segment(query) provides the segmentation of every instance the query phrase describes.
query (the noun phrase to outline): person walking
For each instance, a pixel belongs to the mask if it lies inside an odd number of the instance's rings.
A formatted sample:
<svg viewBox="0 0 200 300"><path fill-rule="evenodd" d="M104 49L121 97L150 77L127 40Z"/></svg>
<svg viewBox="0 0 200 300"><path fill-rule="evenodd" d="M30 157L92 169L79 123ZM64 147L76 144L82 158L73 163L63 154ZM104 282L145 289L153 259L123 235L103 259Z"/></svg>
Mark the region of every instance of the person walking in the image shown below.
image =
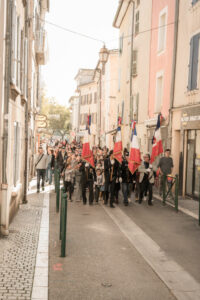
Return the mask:
<svg viewBox="0 0 200 300"><path fill-rule="evenodd" d="M123 199L124 197L123 202L125 206L128 206L128 199L130 195L131 192L131 188L133 184L133 176L130 171L128 167L128 164L129 154L130 153L126 152L124 158L122 162L121 170L122 180L122 187Z"/></svg>
<svg viewBox="0 0 200 300"><path fill-rule="evenodd" d="M97 168L96 171L96 179L94 183L95 187L95 198L97 205L99 201L99 197L102 190L103 184L104 186L103 177L102 170L99 168Z"/></svg>
<svg viewBox="0 0 200 300"><path fill-rule="evenodd" d="M40 182L42 178L42 189L44 192L44 185L45 181L46 169L48 165L48 158L46 154L44 154L44 151L42 147L39 147L38 152L35 157L35 167L37 174L37 193L41 192L40 191Z"/></svg>
<svg viewBox="0 0 200 300"><path fill-rule="evenodd" d="M154 174L152 165L150 163L150 155L148 154L147 153L144 157L144 159L138 169L140 173L139 178L139 186L140 184L139 193L139 204L141 204L143 199L144 194L148 192L148 205L153 205L152 202L153 190L154 178Z"/></svg>
<svg viewBox="0 0 200 300"><path fill-rule="evenodd" d="M104 166L105 178L105 183L106 189L106 190L110 190L110 206L111 208L115 208L115 206L113 205L115 198L115 192L116 180L119 176L119 182L123 181L120 175L120 168L119 163L115 158L114 160L113 150L110 151L110 156L109 158L105 160ZM106 205L107 203L107 198L105 203ZM110 186L106 186L108 183L109 185Z"/></svg>
<svg viewBox="0 0 200 300"><path fill-rule="evenodd" d="M172 191L171 192L172 184L171 177L168 178L167 176L172 174L173 168L174 166L172 157L170 157L171 151L170 149L166 149L164 155L164 157L161 157L158 164L158 173L162 174L161 175L160 188L159 192L161 196L162 195L164 183L164 177L166 178L167 182L168 190L170 190L170 194L171 198L173 198Z"/></svg>

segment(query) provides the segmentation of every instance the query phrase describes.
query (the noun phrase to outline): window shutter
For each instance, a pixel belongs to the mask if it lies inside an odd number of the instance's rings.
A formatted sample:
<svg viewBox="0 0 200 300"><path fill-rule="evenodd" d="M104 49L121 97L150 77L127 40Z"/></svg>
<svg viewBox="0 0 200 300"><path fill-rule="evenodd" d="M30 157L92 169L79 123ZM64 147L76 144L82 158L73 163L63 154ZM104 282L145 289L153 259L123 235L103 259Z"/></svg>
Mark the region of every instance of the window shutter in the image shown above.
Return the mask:
<svg viewBox="0 0 200 300"><path fill-rule="evenodd" d="M122 54L123 50L123 41L124 35L121 35L119 39L119 53Z"/></svg>
<svg viewBox="0 0 200 300"><path fill-rule="evenodd" d="M17 17L17 85L20 89L20 83L21 67L21 38L20 21L20 17Z"/></svg>
<svg viewBox="0 0 200 300"><path fill-rule="evenodd" d="M139 32L139 11L137 11L135 19L135 34L136 36Z"/></svg>
<svg viewBox="0 0 200 300"><path fill-rule="evenodd" d="M24 95L25 99L27 99L28 93L28 40L26 37L24 40Z"/></svg>
<svg viewBox="0 0 200 300"><path fill-rule="evenodd" d="M17 23L16 8L16 4L14 0L12 10L12 49L11 66L11 78L12 84L16 85L16 80L17 62Z"/></svg>
<svg viewBox="0 0 200 300"><path fill-rule="evenodd" d="M130 101L130 122L134 121L133 120L133 96L131 96Z"/></svg>
<svg viewBox="0 0 200 300"><path fill-rule="evenodd" d="M24 77L23 79L24 73L24 33L22 29L21 34L21 63L20 78L20 87L22 94L23 96L24 94Z"/></svg>
<svg viewBox="0 0 200 300"><path fill-rule="evenodd" d="M137 76L137 63L138 51L137 50L133 50L133 57L132 70L132 74L133 78L135 76Z"/></svg>
<svg viewBox="0 0 200 300"><path fill-rule="evenodd" d="M124 99L122 102L122 116L121 114L122 119L122 123L123 125L124 117Z"/></svg>
<svg viewBox="0 0 200 300"><path fill-rule="evenodd" d="M138 122L138 113L139 99L139 93L138 93L134 95L133 104L133 120L137 122Z"/></svg>
<svg viewBox="0 0 200 300"><path fill-rule="evenodd" d="M199 39L200 35L199 34L194 36L193 48L193 52L192 69L192 80L191 84L192 86L191 85L192 90L196 89L197 88L198 68L199 52Z"/></svg>
<svg viewBox="0 0 200 300"><path fill-rule="evenodd" d="M192 37L190 43L190 56L189 69L188 86L188 91L193 90L197 88L198 69L199 52L199 48L200 34L199 34Z"/></svg>

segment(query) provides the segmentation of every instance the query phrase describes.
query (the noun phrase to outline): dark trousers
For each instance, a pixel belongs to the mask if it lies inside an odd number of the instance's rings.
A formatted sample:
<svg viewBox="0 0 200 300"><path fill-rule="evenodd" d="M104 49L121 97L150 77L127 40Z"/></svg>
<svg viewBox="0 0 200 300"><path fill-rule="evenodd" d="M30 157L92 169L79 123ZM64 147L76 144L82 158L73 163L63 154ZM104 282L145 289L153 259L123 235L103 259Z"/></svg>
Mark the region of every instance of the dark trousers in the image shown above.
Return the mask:
<svg viewBox="0 0 200 300"><path fill-rule="evenodd" d="M99 200L100 190L101 192L100 188L101 190L101 186L96 185L95 188L95 199L97 203Z"/></svg>
<svg viewBox="0 0 200 300"><path fill-rule="evenodd" d="M148 192L148 204L151 204L152 202L152 185L149 181L148 179L144 180L140 183L139 201L139 203L141 203L144 195Z"/></svg>
<svg viewBox="0 0 200 300"><path fill-rule="evenodd" d="M73 191L72 183L68 181L64 181L65 194L67 191L69 194L69 198L71 201L72 195L72 189Z"/></svg>
<svg viewBox="0 0 200 300"><path fill-rule="evenodd" d="M128 203L128 199L129 189L129 183L122 183L122 187L123 199L124 197L123 201L124 203Z"/></svg>
<svg viewBox="0 0 200 300"><path fill-rule="evenodd" d="M45 177L46 173L46 169L37 169L37 189L39 192L40 188L40 181L42 178L42 188L44 188Z"/></svg>
<svg viewBox="0 0 200 300"><path fill-rule="evenodd" d="M114 202L115 194L115 188L116 180L115 179L111 181L110 184L110 206L112 206Z"/></svg>
<svg viewBox="0 0 200 300"><path fill-rule="evenodd" d="M82 183L82 193L83 203L85 204L87 203L86 190L87 186L89 189L89 204L92 204L94 199L93 185L93 181L89 181L88 183Z"/></svg>

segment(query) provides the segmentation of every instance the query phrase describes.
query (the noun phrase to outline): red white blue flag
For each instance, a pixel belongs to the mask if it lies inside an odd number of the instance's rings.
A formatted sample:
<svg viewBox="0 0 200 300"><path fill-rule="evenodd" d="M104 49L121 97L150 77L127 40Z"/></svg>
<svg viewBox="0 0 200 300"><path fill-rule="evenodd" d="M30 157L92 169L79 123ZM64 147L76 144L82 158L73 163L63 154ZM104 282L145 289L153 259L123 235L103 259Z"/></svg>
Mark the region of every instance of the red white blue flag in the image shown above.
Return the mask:
<svg viewBox="0 0 200 300"><path fill-rule="evenodd" d="M136 122L132 122L132 126L131 124L132 130L131 139L131 143L128 167L131 173L134 174L136 170L137 170L141 163L141 157L138 140L136 129Z"/></svg>
<svg viewBox="0 0 200 300"><path fill-rule="evenodd" d="M163 153L163 148L161 136L161 129L160 129L162 118L163 118L161 114L159 114L158 117L157 124L154 135L152 141L152 151L150 163L152 163L154 162L156 157L160 154Z"/></svg>
<svg viewBox="0 0 200 300"><path fill-rule="evenodd" d="M121 128L121 124L122 120L120 116L118 119L118 126L117 130L116 139L113 151L114 158L121 164L122 162L122 150L123 152L122 141Z"/></svg>
<svg viewBox="0 0 200 300"><path fill-rule="evenodd" d="M95 167L93 153L90 148L89 138L90 132L91 119L91 115L88 115L86 129L83 143L82 152L82 159L88 162L93 168Z"/></svg>

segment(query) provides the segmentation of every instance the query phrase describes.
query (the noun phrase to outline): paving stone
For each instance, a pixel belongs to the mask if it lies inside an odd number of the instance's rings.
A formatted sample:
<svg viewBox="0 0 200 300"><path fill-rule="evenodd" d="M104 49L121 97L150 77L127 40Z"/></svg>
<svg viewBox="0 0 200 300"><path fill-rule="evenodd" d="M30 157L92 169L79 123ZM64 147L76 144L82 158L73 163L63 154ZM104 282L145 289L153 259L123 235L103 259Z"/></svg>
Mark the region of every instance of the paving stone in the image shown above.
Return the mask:
<svg viewBox="0 0 200 300"><path fill-rule="evenodd" d="M0 250L1 248L0 257L0 300L30 300L31 296L36 260L37 250L39 237L41 216L42 216L43 198L35 194L28 195L28 205L21 205L19 211L10 226L10 235L6 238L0 236Z"/></svg>

